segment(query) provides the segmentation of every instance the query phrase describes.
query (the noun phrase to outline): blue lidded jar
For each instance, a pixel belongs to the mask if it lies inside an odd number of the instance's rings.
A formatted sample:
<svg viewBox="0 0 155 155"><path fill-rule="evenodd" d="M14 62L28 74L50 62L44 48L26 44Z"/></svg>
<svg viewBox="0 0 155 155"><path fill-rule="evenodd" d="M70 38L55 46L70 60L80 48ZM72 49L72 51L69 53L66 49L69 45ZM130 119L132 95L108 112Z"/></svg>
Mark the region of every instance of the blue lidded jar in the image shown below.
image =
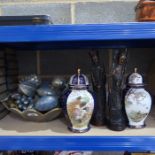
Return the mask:
<svg viewBox="0 0 155 155"><path fill-rule="evenodd" d="M64 94L63 103L65 110L65 114L69 122L68 128L73 132L77 132L80 133L88 131L90 128L89 124L94 108L94 100L91 94L88 90L89 85L89 81L87 77L83 74L82 75L79 68L77 72L77 73L71 76L70 80L69 81L69 88Z"/></svg>

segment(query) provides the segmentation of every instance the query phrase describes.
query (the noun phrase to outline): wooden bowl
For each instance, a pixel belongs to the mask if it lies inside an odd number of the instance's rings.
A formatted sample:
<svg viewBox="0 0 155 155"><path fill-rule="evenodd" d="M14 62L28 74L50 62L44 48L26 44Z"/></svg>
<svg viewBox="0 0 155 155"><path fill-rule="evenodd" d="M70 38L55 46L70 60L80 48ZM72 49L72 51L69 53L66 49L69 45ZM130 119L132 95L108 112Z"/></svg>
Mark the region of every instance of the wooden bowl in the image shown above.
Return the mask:
<svg viewBox="0 0 155 155"><path fill-rule="evenodd" d="M55 119L61 114L62 110L63 109L59 108L58 107L51 110L45 113L44 114L34 109L29 109L22 111L19 110L15 105L12 100L9 100L9 95L8 97L0 101L2 102L2 103L8 110L17 115L20 117L21 117L29 121L41 122L45 122L54 120Z"/></svg>

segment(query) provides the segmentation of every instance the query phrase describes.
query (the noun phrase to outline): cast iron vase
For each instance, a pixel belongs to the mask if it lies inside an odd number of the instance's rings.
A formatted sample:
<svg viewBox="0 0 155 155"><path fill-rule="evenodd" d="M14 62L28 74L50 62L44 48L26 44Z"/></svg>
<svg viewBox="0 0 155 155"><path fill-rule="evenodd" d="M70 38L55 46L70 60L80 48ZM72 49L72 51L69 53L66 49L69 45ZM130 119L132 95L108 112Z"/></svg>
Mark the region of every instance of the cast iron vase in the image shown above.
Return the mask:
<svg viewBox="0 0 155 155"><path fill-rule="evenodd" d="M125 75L127 60L127 50L120 51L119 49L115 49L112 53L112 64L110 72L110 76L108 80L108 107L109 111L108 122L108 127L112 130L117 131L121 131L125 129L126 127L126 119L124 106L124 99L123 90L125 87L126 80L125 79Z"/></svg>
<svg viewBox="0 0 155 155"><path fill-rule="evenodd" d="M91 120L91 124L98 126L101 126L105 124L105 113L106 95L106 91L105 87L106 79L106 75L105 71L104 66L101 66L100 61L99 52L95 50L93 50L88 54L90 55L92 67L91 68L91 78L93 89L93 94L95 102L93 115Z"/></svg>

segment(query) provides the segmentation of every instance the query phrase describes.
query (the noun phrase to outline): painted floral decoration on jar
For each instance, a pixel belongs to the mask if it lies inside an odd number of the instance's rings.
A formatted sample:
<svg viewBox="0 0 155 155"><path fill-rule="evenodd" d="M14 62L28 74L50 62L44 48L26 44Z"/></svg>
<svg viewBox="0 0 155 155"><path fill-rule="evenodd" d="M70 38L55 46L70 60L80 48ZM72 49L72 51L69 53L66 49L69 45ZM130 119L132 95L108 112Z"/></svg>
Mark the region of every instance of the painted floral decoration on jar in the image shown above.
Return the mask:
<svg viewBox="0 0 155 155"><path fill-rule="evenodd" d="M129 122L129 127L134 128L142 128L145 126L145 122L144 122L148 115L151 109L151 97L149 93L144 89L144 85L142 76L138 73L137 72L137 68L136 67L134 73L133 73L129 76L129 80L128 84L130 88L127 92L125 98L125 106L126 112Z"/></svg>
<svg viewBox="0 0 155 155"><path fill-rule="evenodd" d="M78 69L78 73L70 77L69 87L71 88L71 92L68 97L67 100L66 106L67 108L67 112L70 122L71 125L68 127L71 131L75 132L79 132L79 133L88 131L90 128L89 123L92 116L93 111L94 107L94 100L91 94L88 90L89 83L88 79L85 75L80 73L80 69Z"/></svg>

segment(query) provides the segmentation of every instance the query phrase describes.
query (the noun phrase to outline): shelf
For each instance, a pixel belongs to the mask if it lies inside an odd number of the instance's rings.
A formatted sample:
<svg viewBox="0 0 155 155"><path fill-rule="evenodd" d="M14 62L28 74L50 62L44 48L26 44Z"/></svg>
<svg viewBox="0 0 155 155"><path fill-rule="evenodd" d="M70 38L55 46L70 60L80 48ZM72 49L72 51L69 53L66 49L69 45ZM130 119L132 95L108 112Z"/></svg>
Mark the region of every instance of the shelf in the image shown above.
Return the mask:
<svg viewBox="0 0 155 155"><path fill-rule="evenodd" d="M155 112L154 115L150 115L147 121L147 127L143 129L127 129L121 132L115 132L110 130L105 127L93 127L89 132L82 134L76 134L69 131L68 130L66 125L64 119L58 119L54 121L46 123L35 123L21 120L13 115L9 115L2 120L0 120L0 150L91 150L114 151L155 151ZM18 26L0 26L0 48L12 48L24 50L42 49L61 48L61 49L68 48L115 48L138 47L155 47L155 23L144 23L126 23L108 24L86 25L52 25Z"/></svg>
<svg viewBox="0 0 155 155"><path fill-rule="evenodd" d="M108 129L104 126L105 127L98 127L92 126L91 130L85 133L74 133L70 132L67 128L67 126L65 123L65 119L63 118L48 122L38 122L40 123L34 122L26 121L17 117L13 115L9 115L0 121L0 136L155 136L155 116L150 116L147 120L147 127L142 129L133 129L127 128L126 130L119 132L113 131Z"/></svg>
<svg viewBox="0 0 155 155"><path fill-rule="evenodd" d="M47 25L25 26L0 26L0 42L1 46L5 45L17 48L25 49L29 48L33 49L40 48L38 49L65 48L90 48L94 47L98 48L103 47L107 48L111 47L122 47L120 48L129 47L154 47L155 33L155 23L151 22L141 23L126 23L104 24L98 24L90 25L92 24L80 25Z"/></svg>
<svg viewBox="0 0 155 155"><path fill-rule="evenodd" d="M60 149L69 150L111 150L120 151L129 150L142 151L155 150L155 115L150 115L147 121L147 127L143 129L131 129L127 128L126 130L120 132L112 131L104 127L98 127L92 126L91 130L88 132L80 134L73 133L68 130L65 122L64 118L62 118L49 122L40 123L25 121L11 114L7 116L2 120L0 122L0 150L16 150L20 149L31 150L62 150Z"/></svg>

